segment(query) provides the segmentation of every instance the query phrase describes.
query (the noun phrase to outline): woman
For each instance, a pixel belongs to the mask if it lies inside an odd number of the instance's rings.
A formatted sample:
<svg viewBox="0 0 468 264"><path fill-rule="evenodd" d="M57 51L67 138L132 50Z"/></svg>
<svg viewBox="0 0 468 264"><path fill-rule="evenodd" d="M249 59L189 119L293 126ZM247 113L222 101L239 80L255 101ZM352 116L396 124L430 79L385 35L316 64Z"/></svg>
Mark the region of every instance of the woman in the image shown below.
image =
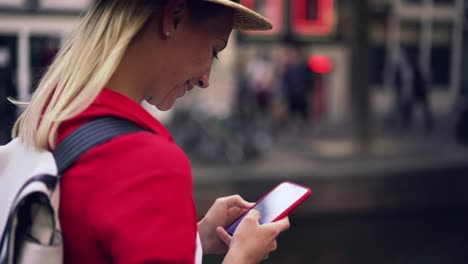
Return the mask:
<svg viewBox="0 0 468 264"><path fill-rule="evenodd" d="M136 123L148 131L120 136L89 151L67 172L61 183L61 200L60 217L64 239L65 263L186 263L201 262L197 242L199 236L204 253L226 253L225 263L257 263L275 249L277 235L290 226L287 218L272 224L258 225L259 212L251 211L231 238L223 228L251 205L238 196L225 197L217 200L204 218L198 223L192 195L192 179L190 163L186 155L174 143L168 131L141 107L140 103L145 100L162 110L169 110L176 100L195 87L208 88L212 60L226 47L232 28L255 29L268 29L272 26L267 20L237 3L226 0L97 0L83 20L76 33L60 52L41 82L28 107L17 123L14 132L25 142L36 147L52 149L74 130L93 119L104 116L116 116Z"/></svg>

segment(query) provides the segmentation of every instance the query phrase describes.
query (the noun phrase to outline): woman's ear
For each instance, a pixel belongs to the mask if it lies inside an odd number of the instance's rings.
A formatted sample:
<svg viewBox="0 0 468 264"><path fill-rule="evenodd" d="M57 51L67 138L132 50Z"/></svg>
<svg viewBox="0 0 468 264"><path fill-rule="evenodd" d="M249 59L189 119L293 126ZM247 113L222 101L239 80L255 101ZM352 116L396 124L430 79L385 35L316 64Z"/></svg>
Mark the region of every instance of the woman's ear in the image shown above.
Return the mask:
<svg viewBox="0 0 468 264"><path fill-rule="evenodd" d="M161 31L165 37L170 37L178 28L184 16L184 11L187 7L186 0L169 0L167 4L164 9L161 26L162 26Z"/></svg>

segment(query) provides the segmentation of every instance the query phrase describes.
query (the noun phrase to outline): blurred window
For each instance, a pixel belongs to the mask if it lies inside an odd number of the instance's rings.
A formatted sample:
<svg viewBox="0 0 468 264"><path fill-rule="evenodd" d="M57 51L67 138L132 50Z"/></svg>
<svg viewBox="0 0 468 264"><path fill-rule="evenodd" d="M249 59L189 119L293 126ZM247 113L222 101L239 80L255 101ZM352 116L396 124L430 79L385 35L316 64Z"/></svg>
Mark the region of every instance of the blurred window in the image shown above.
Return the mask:
<svg viewBox="0 0 468 264"><path fill-rule="evenodd" d="M447 88L450 81L451 65L451 56L452 50L449 45L438 45L432 47L431 54L431 76L432 84L438 86Z"/></svg>
<svg viewBox="0 0 468 264"><path fill-rule="evenodd" d="M0 145L6 144L10 139L10 135L11 129L16 118L16 107L12 104L8 103L6 98L10 97L17 98L16 74L17 62L17 57L18 49L17 51L18 39L16 35L4 34L0 34L0 114Z"/></svg>
<svg viewBox="0 0 468 264"><path fill-rule="evenodd" d="M453 28L453 24L449 22L434 22L433 24L432 41L437 44L444 44L448 45L452 42Z"/></svg>
<svg viewBox="0 0 468 264"><path fill-rule="evenodd" d="M400 34L401 42L408 45L413 45L419 42L421 33L422 33L422 26L420 22L418 21L410 20L412 21L401 21L400 28Z"/></svg>
<svg viewBox="0 0 468 264"><path fill-rule="evenodd" d="M386 52L386 48L384 44L374 44L371 48L371 69L370 67L371 80L372 84L377 85L382 85L383 83L383 79L385 67Z"/></svg>
<svg viewBox="0 0 468 264"><path fill-rule="evenodd" d="M388 33L388 19L386 13L374 13L370 18L370 22L369 29L371 42L370 55L370 59L371 67L370 65L371 83L376 87L381 87L384 82L384 76L386 57L386 49ZM377 3L382 5L382 2ZM374 0L374 5L376 2Z"/></svg>
<svg viewBox="0 0 468 264"><path fill-rule="evenodd" d="M306 17L304 17L308 20L316 20L320 19L319 14L319 1L306 1L306 8L305 6L306 12Z"/></svg>
<svg viewBox="0 0 468 264"><path fill-rule="evenodd" d="M296 0L291 2L291 22L294 33L305 36L318 36L329 35L334 31L336 22L335 4L335 0Z"/></svg>
<svg viewBox="0 0 468 264"><path fill-rule="evenodd" d="M5 68L6 67L14 69L17 67L17 47L18 39L16 35L6 34L7 35L1 34L0 35L0 49L2 49L4 53L9 55L4 55L2 56L7 56L9 58L4 58L4 63L0 66Z"/></svg>
<svg viewBox="0 0 468 264"><path fill-rule="evenodd" d="M436 22L433 24L432 41L433 45L431 51L431 67L432 81L434 85L444 87L449 86L451 77L452 46L453 25L449 22Z"/></svg>
<svg viewBox="0 0 468 264"><path fill-rule="evenodd" d="M34 35L30 37L30 50L31 80L31 92L33 92L37 87L42 76L53 61L59 49L60 43L60 38L57 36L44 36Z"/></svg>

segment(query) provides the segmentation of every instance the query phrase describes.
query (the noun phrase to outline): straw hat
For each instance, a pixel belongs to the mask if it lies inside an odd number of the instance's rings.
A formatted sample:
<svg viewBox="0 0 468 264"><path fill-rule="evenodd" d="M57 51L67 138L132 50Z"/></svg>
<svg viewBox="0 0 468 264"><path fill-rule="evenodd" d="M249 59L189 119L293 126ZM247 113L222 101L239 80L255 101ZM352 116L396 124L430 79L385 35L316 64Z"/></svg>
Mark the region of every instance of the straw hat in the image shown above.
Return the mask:
<svg viewBox="0 0 468 264"><path fill-rule="evenodd" d="M234 9L234 29L251 30L268 30L273 28L272 23L263 16L244 6L240 4L240 0L203 0L205 1L223 5L230 8Z"/></svg>

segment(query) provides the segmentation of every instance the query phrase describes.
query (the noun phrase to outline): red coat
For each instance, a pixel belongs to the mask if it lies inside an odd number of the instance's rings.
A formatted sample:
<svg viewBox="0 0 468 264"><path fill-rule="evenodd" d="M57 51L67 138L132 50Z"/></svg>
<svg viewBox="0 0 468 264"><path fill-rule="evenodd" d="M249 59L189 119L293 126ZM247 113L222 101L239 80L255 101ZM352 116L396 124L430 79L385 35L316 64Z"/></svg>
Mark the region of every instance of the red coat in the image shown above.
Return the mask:
<svg viewBox="0 0 468 264"><path fill-rule="evenodd" d="M138 104L127 97L105 88L89 108L82 113L61 125L59 131L59 142L76 128L97 117L112 115L130 120L154 133L141 132L120 136L91 150L80 158L75 165L66 172L62 181L60 198L61 202L59 214L63 232L65 251L65 263L91 264L96 263L194 263L196 247L196 211L192 194L193 186L190 161L184 153L174 142L167 129Z"/></svg>

